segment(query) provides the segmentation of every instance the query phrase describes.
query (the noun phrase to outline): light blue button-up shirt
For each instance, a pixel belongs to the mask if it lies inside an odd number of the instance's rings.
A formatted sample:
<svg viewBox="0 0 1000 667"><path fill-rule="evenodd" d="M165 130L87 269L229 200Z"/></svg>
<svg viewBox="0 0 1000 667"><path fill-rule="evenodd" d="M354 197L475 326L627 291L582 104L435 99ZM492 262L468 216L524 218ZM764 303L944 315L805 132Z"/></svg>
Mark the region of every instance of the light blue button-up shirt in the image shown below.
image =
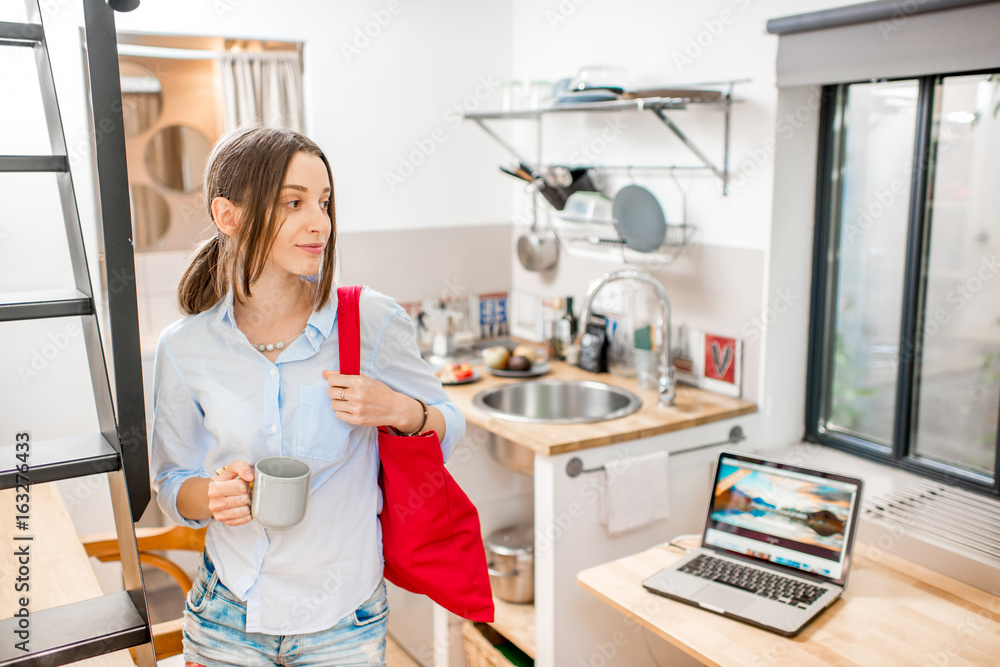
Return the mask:
<svg viewBox="0 0 1000 667"><path fill-rule="evenodd" d="M371 597L382 576L381 528L376 514L381 510L376 429L343 423L332 409L322 371L340 369L336 318L337 300L335 291L326 307L311 314L305 331L272 363L258 352L235 325L232 293L210 310L175 321L160 336L155 363L151 468L159 505L175 523L195 527L209 525L205 546L226 586L247 603L247 631L283 635L317 632L331 627ZM311 467L309 501L303 522L284 531L266 530L255 522L233 527L214 521L191 521L180 516L175 505L182 482L194 476L210 477L213 471L237 459L254 462L273 455L295 456ZM445 460L464 434L465 420L419 355L410 318L391 298L365 287L360 298L361 373L441 410L447 426L442 445Z"/></svg>

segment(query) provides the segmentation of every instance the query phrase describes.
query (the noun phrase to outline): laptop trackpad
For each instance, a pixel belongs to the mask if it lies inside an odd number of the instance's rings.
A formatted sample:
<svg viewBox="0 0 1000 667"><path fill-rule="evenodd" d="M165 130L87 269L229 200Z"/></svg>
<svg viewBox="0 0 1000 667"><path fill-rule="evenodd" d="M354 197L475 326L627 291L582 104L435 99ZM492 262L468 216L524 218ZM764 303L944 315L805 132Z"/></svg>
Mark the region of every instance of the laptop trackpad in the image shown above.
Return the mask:
<svg viewBox="0 0 1000 667"><path fill-rule="evenodd" d="M756 597L751 594L737 590L725 585L717 584L709 584L691 596L694 601L721 608L731 613L738 613L752 604L756 601Z"/></svg>

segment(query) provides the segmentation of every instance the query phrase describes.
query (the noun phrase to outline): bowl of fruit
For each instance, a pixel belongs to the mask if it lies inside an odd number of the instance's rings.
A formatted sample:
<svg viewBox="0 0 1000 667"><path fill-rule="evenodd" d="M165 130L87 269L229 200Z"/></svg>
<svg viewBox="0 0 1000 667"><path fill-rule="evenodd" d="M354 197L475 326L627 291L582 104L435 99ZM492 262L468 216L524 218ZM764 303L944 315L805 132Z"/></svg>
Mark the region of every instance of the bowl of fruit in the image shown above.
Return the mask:
<svg viewBox="0 0 1000 667"><path fill-rule="evenodd" d="M518 346L512 351L503 346L496 346L488 348L483 351L483 360L488 371L495 376L517 378L537 377L546 373L551 369L547 361L540 359L537 348L523 344Z"/></svg>
<svg viewBox="0 0 1000 667"><path fill-rule="evenodd" d="M473 368L469 363L460 363L458 364L446 364L438 374L438 377L443 385L455 385L466 384L474 382L481 378L481 374L478 370Z"/></svg>

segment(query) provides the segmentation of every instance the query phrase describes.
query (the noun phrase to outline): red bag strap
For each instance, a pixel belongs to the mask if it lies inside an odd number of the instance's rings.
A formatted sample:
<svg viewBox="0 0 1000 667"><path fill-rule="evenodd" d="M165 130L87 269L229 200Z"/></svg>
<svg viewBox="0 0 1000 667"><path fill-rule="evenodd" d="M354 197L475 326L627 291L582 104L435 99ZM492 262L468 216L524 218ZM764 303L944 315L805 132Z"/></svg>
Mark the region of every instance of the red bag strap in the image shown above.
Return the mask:
<svg viewBox="0 0 1000 667"><path fill-rule="evenodd" d="M337 292L338 302L338 312L337 316L338 324L340 367L340 373L347 375L360 375L360 327L359 300L362 286L348 286L338 288Z"/></svg>

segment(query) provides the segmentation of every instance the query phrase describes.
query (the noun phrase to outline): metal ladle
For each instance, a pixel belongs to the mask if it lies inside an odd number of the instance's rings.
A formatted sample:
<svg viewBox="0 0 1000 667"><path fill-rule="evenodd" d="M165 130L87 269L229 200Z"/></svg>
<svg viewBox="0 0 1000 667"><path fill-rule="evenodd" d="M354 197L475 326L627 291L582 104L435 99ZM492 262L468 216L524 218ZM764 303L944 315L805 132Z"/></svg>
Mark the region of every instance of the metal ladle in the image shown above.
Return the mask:
<svg viewBox="0 0 1000 667"><path fill-rule="evenodd" d="M535 272L548 270L556 265L558 258L558 242L554 232L550 229L538 231L534 221L530 230L519 238L517 244L518 257L522 265L526 270Z"/></svg>
<svg viewBox="0 0 1000 667"><path fill-rule="evenodd" d="M559 247L557 238L553 230L549 229L539 231L537 227L537 213L533 216L531 226L529 231L518 238L517 245L517 250L519 261L526 270L536 272L543 271L553 268L558 261ZM543 179L538 179L531 185L537 188L536 184L543 183Z"/></svg>

